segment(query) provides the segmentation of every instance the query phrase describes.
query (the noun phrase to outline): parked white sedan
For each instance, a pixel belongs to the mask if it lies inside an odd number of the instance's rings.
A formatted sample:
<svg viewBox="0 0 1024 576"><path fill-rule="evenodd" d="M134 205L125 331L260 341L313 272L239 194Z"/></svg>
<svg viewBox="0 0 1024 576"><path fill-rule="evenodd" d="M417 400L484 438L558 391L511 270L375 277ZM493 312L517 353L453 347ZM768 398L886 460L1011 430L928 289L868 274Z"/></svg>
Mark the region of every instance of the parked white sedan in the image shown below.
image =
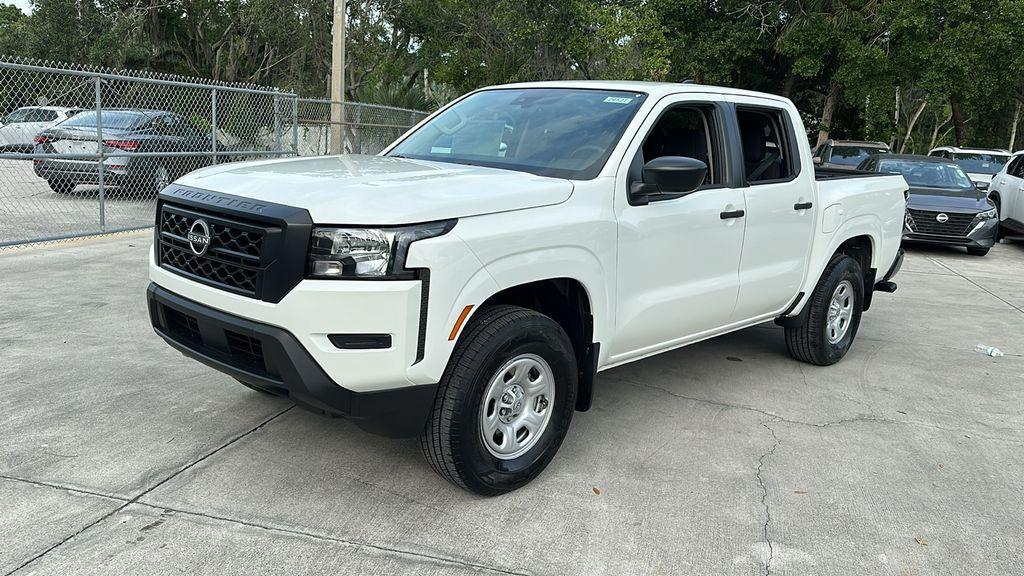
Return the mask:
<svg viewBox="0 0 1024 576"><path fill-rule="evenodd" d="M31 152L34 145L34 138L38 133L59 123L78 113L81 109L76 108L45 106L31 106L15 109L0 121L0 152Z"/></svg>

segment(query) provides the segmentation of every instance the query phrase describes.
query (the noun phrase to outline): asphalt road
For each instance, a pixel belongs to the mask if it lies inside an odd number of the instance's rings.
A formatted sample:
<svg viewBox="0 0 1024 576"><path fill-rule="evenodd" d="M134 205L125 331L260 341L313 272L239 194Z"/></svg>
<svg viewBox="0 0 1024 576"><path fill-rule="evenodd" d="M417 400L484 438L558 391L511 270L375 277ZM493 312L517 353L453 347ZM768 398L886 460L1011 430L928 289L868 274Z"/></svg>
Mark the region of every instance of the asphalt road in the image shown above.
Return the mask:
<svg viewBox="0 0 1024 576"><path fill-rule="evenodd" d="M828 575L1020 574L1024 563L1024 274L1024 243L999 245L984 259L945 249L912 249L895 295L878 294L848 358L828 369L803 365L787 358L780 329L767 324L600 374L593 410L577 414L561 452L536 482L510 495L486 500L454 488L432 473L413 442L370 437L345 421L324 419L254 392L174 352L150 332L144 305L148 233L1 252L0 264L0 574L470 574L755 574ZM1007 356L993 359L973 351L977 343L1001 347Z"/></svg>

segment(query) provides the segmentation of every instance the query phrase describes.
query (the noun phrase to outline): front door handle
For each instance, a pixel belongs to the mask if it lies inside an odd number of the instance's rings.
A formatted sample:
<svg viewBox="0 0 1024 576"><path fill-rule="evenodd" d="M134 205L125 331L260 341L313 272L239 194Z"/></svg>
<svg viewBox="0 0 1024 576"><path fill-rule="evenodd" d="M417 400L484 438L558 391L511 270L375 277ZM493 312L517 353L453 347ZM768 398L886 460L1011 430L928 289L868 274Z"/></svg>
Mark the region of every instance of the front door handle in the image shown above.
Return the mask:
<svg viewBox="0 0 1024 576"><path fill-rule="evenodd" d="M740 218L744 216L745 214L744 210L736 210L732 211L724 211L720 213L720 218L724 220L729 219Z"/></svg>
<svg viewBox="0 0 1024 576"><path fill-rule="evenodd" d="M794 210L806 210L811 209L813 205L812 202L801 202L803 203L798 203L794 204Z"/></svg>

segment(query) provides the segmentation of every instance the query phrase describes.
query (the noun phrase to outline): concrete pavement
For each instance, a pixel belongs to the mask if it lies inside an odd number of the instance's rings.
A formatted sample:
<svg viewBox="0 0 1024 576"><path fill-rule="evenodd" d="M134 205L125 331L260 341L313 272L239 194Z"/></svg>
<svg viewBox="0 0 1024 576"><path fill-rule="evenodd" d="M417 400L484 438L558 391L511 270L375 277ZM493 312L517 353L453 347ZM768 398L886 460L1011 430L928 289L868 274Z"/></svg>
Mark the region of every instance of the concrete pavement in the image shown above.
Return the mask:
<svg viewBox="0 0 1024 576"><path fill-rule="evenodd" d="M254 392L176 353L151 333L145 311L147 233L0 252L0 397L0 574L164 574L169 572L235 574L800 574L1011 574L1024 567L1024 274L1024 243L998 245L985 259L946 249L912 248L895 294L878 294L848 357L828 369L802 365L787 357L780 329L768 324L601 373L592 411L577 414L560 453L537 482L509 495L487 500L456 489L429 471L414 441L374 438L345 421L324 419ZM978 342L1003 348L1007 356L991 359L972 350Z"/></svg>

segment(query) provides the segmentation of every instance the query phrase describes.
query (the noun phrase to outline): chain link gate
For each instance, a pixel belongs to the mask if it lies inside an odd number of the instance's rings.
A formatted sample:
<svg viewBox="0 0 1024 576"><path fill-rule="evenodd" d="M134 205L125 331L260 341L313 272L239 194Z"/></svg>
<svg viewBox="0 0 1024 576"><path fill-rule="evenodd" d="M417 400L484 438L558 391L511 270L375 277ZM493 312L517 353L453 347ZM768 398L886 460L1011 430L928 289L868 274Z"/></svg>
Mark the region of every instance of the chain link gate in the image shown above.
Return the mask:
<svg viewBox="0 0 1024 576"><path fill-rule="evenodd" d="M326 154L330 149L331 101L299 98L293 93L262 87L148 73L65 67L22 59L0 61L0 195L0 249L29 242L54 241L94 234L152 227L156 193L169 182L193 170L218 163L285 156ZM423 112L356 103L344 103L343 132L345 153L376 153L426 116Z"/></svg>

